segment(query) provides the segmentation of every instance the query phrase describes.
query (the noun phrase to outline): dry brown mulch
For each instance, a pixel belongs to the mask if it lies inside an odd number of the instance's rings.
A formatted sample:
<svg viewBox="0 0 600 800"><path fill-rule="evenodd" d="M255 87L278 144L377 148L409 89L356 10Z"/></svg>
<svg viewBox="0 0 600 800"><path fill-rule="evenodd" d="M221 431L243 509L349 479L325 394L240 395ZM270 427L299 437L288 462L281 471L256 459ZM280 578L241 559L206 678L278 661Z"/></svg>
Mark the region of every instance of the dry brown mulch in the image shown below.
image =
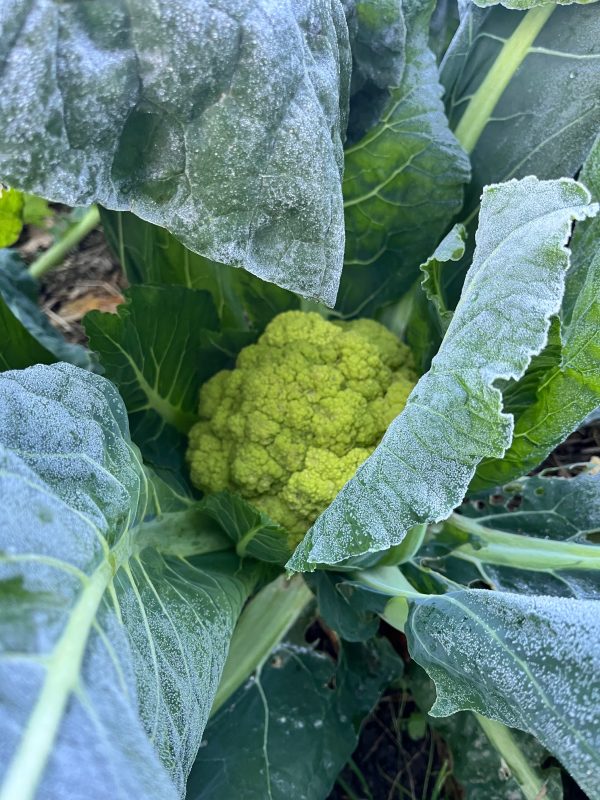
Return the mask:
<svg viewBox="0 0 600 800"><path fill-rule="evenodd" d="M123 299L122 291L128 284L118 263L111 253L101 230L95 230L86 237L75 251L68 255L63 264L47 273L40 281L40 305L54 326L71 342L83 344L87 342L82 320L85 314L91 310L114 312ZM52 237L45 231L32 229L26 232L18 248L25 260L30 261L51 245Z"/></svg>

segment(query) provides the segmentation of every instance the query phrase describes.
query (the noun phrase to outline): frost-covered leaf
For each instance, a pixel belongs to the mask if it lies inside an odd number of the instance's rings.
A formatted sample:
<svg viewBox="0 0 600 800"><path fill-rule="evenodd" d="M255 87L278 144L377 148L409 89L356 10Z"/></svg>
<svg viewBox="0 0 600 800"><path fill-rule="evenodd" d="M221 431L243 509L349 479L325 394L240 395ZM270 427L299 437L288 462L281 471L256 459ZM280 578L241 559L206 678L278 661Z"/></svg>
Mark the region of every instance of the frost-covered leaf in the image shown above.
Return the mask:
<svg viewBox="0 0 600 800"><path fill-rule="evenodd" d="M506 485L497 487L490 491L472 496L461 508L461 513L481 523L504 531L560 541L589 542L592 534L600 531L600 474L595 473L593 464L572 478L558 477L553 469L534 476L520 478Z"/></svg>
<svg viewBox="0 0 600 800"><path fill-rule="evenodd" d="M93 370L96 365L93 355L83 346L69 342L53 327L37 303L39 288L37 281L29 275L25 264L17 254L10 250L0 250L0 295L7 308L3 312L4 324L9 326L13 333L2 337L0 347L0 359L3 351L21 349L22 357L17 363L13 354L12 361L5 351L5 369L23 368L38 363L50 363L57 360L66 361L82 368ZM16 330L22 326L30 336ZM30 343L34 338L40 347ZM13 316L16 321L10 320L9 314ZM28 341L30 345L24 346L24 341ZM23 342L17 347L17 340Z"/></svg>
<svg viewBox="0 0 600 800"><path fill-rule="evenodd" d="M461 501L478 464L485 456L501 457L511 442L514 419L502 411L502 397L494 382L522 376L532 357L545 346L551 316L559 311L569 259L566 247L573 221L596 213L585 188L571 180L541 182L532 177L487 188L483 196L474 257L454 316L429 372L420 379L400 416L390 426L379 446L315 523L287 565L293 570L311 570L321 563L333 564L351 556L383 550L402 541L407 530L415 525L444 519Z"/></svg>
<svg viewBox="0 0 600 800"><path fill-rule="evenodd" d="M335 299L343 256L343 214L341 189L342 139L345 129L351 64L346 22L339 0L159 0L150 6L142 0L111 0L90 5L49 0L34 4L19 0L2 21L0 56L3 68L0 102L0 176L14 186L70 205L86 205L96 202L108 208L134 211L138 216L165 227L191 249L216 261L241 266L266 279L333 305Z"/></svg>
<svg viewBox="0 0 600 800"><path fill-rule="evenodd" d="M520 10L525 10L548 4L546 0L473 0L475 4L483 8L500 4L509 9ZM560 5L569 5L573 3L578 3L585 5L599 1L597 0L555 0Z"/></svg>
<svg viewBox="0 0 600 800"><path fill-rule="evenodd" d="M231 699L210 722L188 783L187 800L221 800L238 797L248 800L323 800L331 790L335 779L350 757L356 745L361 723L371 710L390 681L401 674L402 663L386 640L372 641L368 646L345 644L340 648L337 665L328 655L292 641L279 646L256 674Z"/></svg>
<svg viewBox="0 0 600 800"><path fill-rule="evenodd" d="M177 800L182 794L187 774L196 754L225 659L232 629L254 579L233 554L194 555L217 549L212 536L204 543L201 529L188 523L194 506L151 479L129 438L125 408L113 386L101 377L66 364L3 373L0 377L0 647L0 797L138 798Z"/></svg>
<svg viewBox="0 0 600 800"><path fill-rule="evenodd" d="M483 581L492 588L528 594L542 594L600 600L600 547L594 540L600 529L600 476L588 469L574 478L563 478L545 474L516 481L475 496L461 507L461 516L453 515L442 531L429 546L429 555L441 546L439 553L449 552L435 568L442 568L446 576L465 585Z"/></svg>
<svg viewBox="0 0 600 800"><path fill-rule="evenodd" d="M472 710L533 735L560 760L590 797L596 797L600 771L600 608L597 601L528 596L484 590L466 590L412 600L405 630L411 657L424 668L436 684L437 699L429 714L444 717L457 711Z"/></svg>
<svg viewBox="0 0 600 800"><path fill-rule="evenodd" d="M567 276L565 295L562 311L562 317L567 324L571 322L574 312L574 308L592 269L592 265L596 266L600 245L600 219L597 217L576 227L571 244L573 255L571 268ZM590 190L595 201L600 201L600 133L599 133L588 155L580 173L580 181Z"/></svg>
<svg viewBox="0 0 600 800"><path fill-rule="evenodd" d="M12 189L3 188L0 183L0 248L8 247L15 243L19 237L23 226L23 211L24 201L22 193Z"/></svg>
<svg viewBox="0 0 600 800"><path fill-rule="evenodd" d="M466 228L460 224L454 226L425 263L421 265L421 270L424 275L421 285L427 297L435 308L441 329L444 334L451 320L453 312L447 308L441 276L441 271L444 265L450 261L455 262L460 260L465 252Z"/></svg>
<svg viewBox="0 0 600 800"><path fill-rule="evenodd" d="M471 154L472 181L466 193L466 208L470 210L478 205L482 189L487 184L533 174L542 179L576 176L600 128L600 15L597 4L556 7L536 38L504 90ZM464 12L460 27L442 64L441 78L446 90L446 106L451 128L456 129L469 101L493 67L505 43L515 32L525 15L498 6L484 10L468 4ZM519 48L520 39L513 42L513 53Z"/></svg>
<svg viewBox="0 0 600 800"><path fill-rule="evenodd" d="M405 298L411 298L407 308L403 336L410 347L420 374L427 371L447 329L453 314L447 298L446 285L451 279L449 274L459 269L461 277L464 273L460 264L448 262L458 262L464 257L466 246L466 228L460 224L453 227L426 262L421 265L421 271L424 275L420 284L415 283ZM396 328L397 320L397 307L392 307L392 323Z"/></svg>
<svg viewBox="0 0 600 800"><path fill-rule="evenodd" d="M473 490L507 481L523 474L535 467L600 405L600 250L600 221L597 217L577 225L571 244L573 266L567 275L564 313L560 336L561 348L553 354L556 360L538 379L537 391L528 404L517 417L512 445L501 460L486 460L479 467L472 486ZM600 200L600 136L582 170L581 179L592 191L595 200Z"/></svg>
<svg viewBox="0 0 600 800"><path fill-rule="evenodd" d="M563 796L560 770L554 766L544 770L542 766L548 757L548 752L531 736L517 730L491 723L501 729L504 750L501 754L480 724L476 715L469 712L459 712L447 717L427 717L427 722L443 739L452 756L452 775L461 787L467 800L520 800L527 795L523 789L541 794L538 800L561 800ZM435 700L435 685L418 666L412 662L408 681L408 689L423 712L428 712ZM513 759L513 768L505 760L507 742ZM516 769L525 762L527 772L526 776ZM529 779L525 788L522 782L524 777ZM514 763L518 759L518 766Z"/></svg>
<svg viewBox="0 0 600 800"><path fill-rule="evenodd" d="M441 61L459 25L460 20L459 15L459 0L438 0L431 19L429 40L431 48L435 54L438 61Z"/></svg>
<svg viewBox="0 0 600 800"><path fill-rule="evenodd" d="M120 305L116 314L94 311L85 316L85 326L91 348L98 353L105 375L117 385L127 408L130 420L132 437L141 449L145 458L157 466L175 469L181 468L187 432L195 420L200 385L219 370L228 366L241 347L251 343L255 337L248 331L220 332L218 315L209 292L179 286L132 286L126 293L128 302Z"/></svg>
<svg viewBox="0 0 600 800"><path fill-rule="evenodd" d="M348 26L353 61L352 78L352 92L354 93L368 83L380 89L385 89L399 84L402 77L405 61L406 29L402 7L402 0L342 0Z"/></svg>
<svg viewBox="0 0 600 800"><path fill-rule="evenodd" d="M236 551L240 557L252 557L265 562L284 564L290 554L287 531L238 495L225 491L205 496L201 506L220 526L236 547Z"/></svg>
<svg viewBox="0 0 600 800"><path fill-rule="evenodd" d="M299 306L299 299L293 293L258 278L242 270L212 261L189 250L165 229L147 222L130 213L102 210L101 215L104 231L115 255L119 260L130 284L174 284L210 292L223 327L243 329L249 326L261 331L275 314Z"/></svg>
<svg viewBox="0 0 600 800"><path fill-rule="evenodd" d="M469 175L468 160L450 130L443 109L435 59L428 46L428 28L433 6L432 0L414 0L404 10L407 29L406 64L400 86L392 89L390 99L379 123L345 152L344 197L346 228L345 271L338 306L345 313L353 301L353 282L361 270L376 270L369 278L373 281L372 291L384 289L380 285L393 274L407 285L417 276L419 265L432 251L462 203L462 188ZM363 301L367 292L361 287Z"/></svg>

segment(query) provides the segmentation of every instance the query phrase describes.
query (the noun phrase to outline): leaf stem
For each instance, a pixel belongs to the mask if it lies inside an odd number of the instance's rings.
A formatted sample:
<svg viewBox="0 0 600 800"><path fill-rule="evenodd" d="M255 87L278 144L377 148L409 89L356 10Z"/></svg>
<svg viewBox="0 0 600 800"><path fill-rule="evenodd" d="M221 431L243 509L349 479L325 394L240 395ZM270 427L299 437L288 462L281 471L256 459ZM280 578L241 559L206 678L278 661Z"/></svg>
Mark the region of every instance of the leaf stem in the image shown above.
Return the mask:
<svg viewBox="0 0 600 800"><path fill-rule="evenodd" d="M283 575L263 588L248 604L240 616L230 644L229 652L211 711L211 717L266 659L296 621L313 596L300 575L296 575L290 581Z"/></svg>
<svg viewBox="0 0 600 800"><path fill-rule="evenodd" d="M532 44L555 9L555 4L549 4L529 10L510 37L506 40L490 70L470 100L455 130L455 136L468 154L473 151L499 100L513 76L526 57Z"/></svg>
<svg viewBox="0 0 600 800"><path fill-rule="evenodd" d="M422 596L422 594L415 589L397 566L378 566L362 571L357 571L354 575L354 579L358 582L373 590L392 597L413 598Z"/></svg>
<svg viewBox="0 0 600 800"><path fill-rule="evenodd" d="M576 542L545 539L507 532L483 526L473 519L453 513L450 518L444 523L442 531L452 536L457 534L463 538L457 540L457 546L452 551L452 555L470 560L475 560L500 566L507 566L534 571L575 570L600 570L600 547L593 545ZM465 533L469 539L464 540Z"/></svg>
<svg viewBox="0 0 600 800"><path fill-rule="evenodd" d="M53 268L61 263L69 252L74 248L93 230L100 224L100 213L96 205L90 207L80 221L76 224L60 239L30 265L28 271L32 277L38 279Z"/></svg>
<svg viewBox="0 0 600 800"><path fill-rule="evenodd" d="M527 800L538 800L544 796L544 781L531 766L515 739L510 729L502 723L487 718L473 711L476 719L486 736L505 762L518 784Z"/></svg>

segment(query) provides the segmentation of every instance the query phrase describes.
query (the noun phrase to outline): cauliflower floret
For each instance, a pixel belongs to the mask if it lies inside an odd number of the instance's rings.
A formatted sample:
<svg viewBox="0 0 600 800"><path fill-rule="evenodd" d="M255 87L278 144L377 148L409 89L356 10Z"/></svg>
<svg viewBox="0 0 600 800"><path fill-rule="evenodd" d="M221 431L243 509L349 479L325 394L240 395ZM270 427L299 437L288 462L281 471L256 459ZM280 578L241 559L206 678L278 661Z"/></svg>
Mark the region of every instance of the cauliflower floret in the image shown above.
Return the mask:
<svg viewBox="0 0 600 800"><path fill-rule="evenodd" d="M204 384L200 392L199 421L190 431L187 458L190 465L192 482L207 493L227 489L237 492L288 530L293 547L375 448L389 424L401 412L416 381L410 350L382 325L368 318L349 322L329 322L314 312L288 311L274 318L256 343L241 350L234 370L220 372Z"/></svg>

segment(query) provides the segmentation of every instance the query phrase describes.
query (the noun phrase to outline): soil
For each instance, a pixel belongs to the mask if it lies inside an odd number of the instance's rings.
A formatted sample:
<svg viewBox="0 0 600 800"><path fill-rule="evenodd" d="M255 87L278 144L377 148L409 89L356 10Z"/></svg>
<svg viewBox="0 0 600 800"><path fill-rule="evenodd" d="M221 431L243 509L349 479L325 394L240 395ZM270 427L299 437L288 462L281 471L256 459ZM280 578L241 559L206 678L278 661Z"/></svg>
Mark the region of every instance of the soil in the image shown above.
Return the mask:
<svg viewBox="0 0 600 800"><path fill-rule="evenodd" d="M341 774L328 800L404 800L414 798L421 800L461 800L462 792L452 779L449 754L438 734L427 726L416 734L410 722L416 709L414 702L406 692L395 689L386 693L363 726L359 742L351 761ZM122 294L127 282L100 231L94 231L80 245L77 251L68 256L63 265L47 274L41 282L41 304L53 324L71 341L85 344L86 338L81 321L86 312L93 309L114 312L124 299ZM566 478L572 474L566 467L571 464L593 460L600 464L600 422L595 422L574 433L547 458L537 471L550 467ZM25 231L18 247L25 260L30 261L52 241L47 232L31 229ZM565 800L586 800L586 796L565 773L564 778ZM391 641L404 658L408 658L404 637L395 630ZM450 774L445 778L442 771Z"/></svg>
<svg viewBox="0 0 600 800"><path fill-rule="evenodd" d="M87 342L82 320L87 312L94 309L113 312L124 299L122 293L127 283L119 265L109 250L102 232L98 230L92 232L80 245L78 249L69 255L61 266L50 271L40 280L40 304L54 326L70 341L82 344ZM18 248L24 259L30 261L53 242L47 231L31 228L25 231Z"/></svg>

